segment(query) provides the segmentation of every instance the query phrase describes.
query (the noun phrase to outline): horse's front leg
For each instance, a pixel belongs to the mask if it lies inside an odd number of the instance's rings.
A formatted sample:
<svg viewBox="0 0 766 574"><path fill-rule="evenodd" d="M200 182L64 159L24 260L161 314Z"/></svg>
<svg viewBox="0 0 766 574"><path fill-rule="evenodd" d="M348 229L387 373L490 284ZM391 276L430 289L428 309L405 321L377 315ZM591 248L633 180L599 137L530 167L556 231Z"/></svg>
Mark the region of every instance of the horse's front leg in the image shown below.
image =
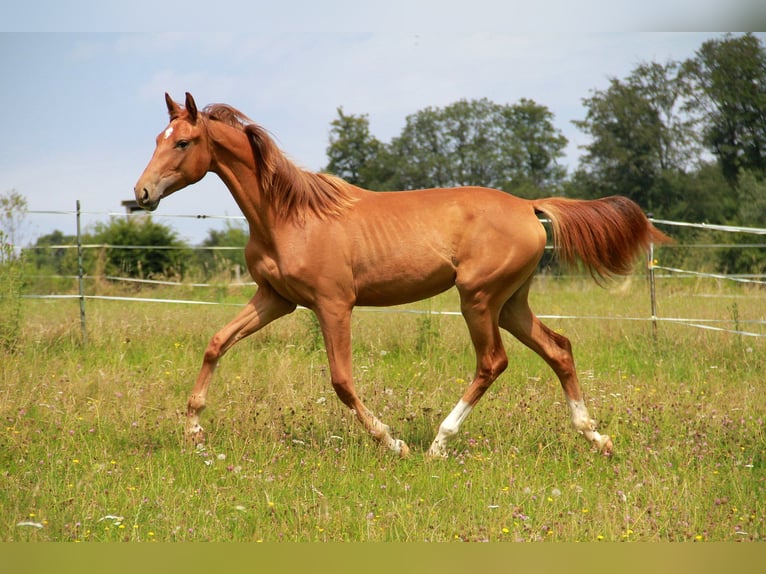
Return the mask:
<svg viewBox="0 0 766 574"><path fill-rule="evenodd" d="M405 442L392 437L389 426L383 423L368 410L359 397L356 392L352 376L351 330L351 308L333 308L331 309L321 308L316 311L323 333L330 368L332 385L341 401L352 411L368 433L378 442L400 456L405 458L409 453L409 448Z"/></svg>
<svg viewBox="0 0 766 574"><path fill-rule="evenodd" d="M204 439L203 429L199 421L200 414L206 405L206 399L209 385L219 360L236 342L259 330L272 321L291 312L296 308L295 304L285 300L266 284L259 288L254 296L235 318L213 336L205 350L202 366L187 404L186 435L193 443L201 443Z"/></svg>

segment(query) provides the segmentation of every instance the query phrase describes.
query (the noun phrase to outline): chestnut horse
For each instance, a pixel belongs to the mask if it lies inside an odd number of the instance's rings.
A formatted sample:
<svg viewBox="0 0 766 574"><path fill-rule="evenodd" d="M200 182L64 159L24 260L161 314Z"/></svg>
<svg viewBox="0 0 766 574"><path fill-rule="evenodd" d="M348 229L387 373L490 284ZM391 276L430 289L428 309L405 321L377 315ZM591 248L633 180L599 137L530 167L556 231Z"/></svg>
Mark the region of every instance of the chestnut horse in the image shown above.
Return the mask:
<svg viewBox="0 0 766 574"><path fill-rule="evenodd" d="M508 363L499 328L505 329L546 360L561 381L574 428L604 454L612 453L612 439L599 433L588 413L576 373L569 340L542 324L528 307L528 293L547 238L538 213L551 220L556 251L565 263L581 262L596 278L629 273L636 258L652 243L669 239L651 225L636 203L619 196L589 201L554 198L527 200L493 189L473 187L392 192L370 192L327 174L304 171L288 160L263 128L229 105L213 104L200 111L188 92L183 107L165 95L171 123L157 136L155 152L134 188L137 203L146 210L155 210L162 199L214 172L223 180L248 221L250 236L244 251L249 271L258 286L256 293L235 318L212 337L204 353L201 369L187 404L187 433L195 442L204 439L198 416L205 407L209 384L219 359L236 343L301 305L315 312L323 333L334 391L376 441L404 457L410 449L362 403L352 381L351 314L355 305L384 306L414 302L456 287L476 355L475 376L452 411L440 425L427 455L447 457L449 441L494 380L506 369Z"/></svg>

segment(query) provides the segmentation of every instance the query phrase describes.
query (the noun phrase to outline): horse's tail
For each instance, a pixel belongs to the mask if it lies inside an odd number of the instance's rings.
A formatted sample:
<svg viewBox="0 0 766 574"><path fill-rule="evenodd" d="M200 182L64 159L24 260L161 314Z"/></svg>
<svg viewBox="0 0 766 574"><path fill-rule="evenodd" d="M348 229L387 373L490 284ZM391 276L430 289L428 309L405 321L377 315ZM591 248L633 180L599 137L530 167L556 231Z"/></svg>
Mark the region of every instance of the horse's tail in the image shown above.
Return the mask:
<svg viewBox="0 0 766 574"><path fill-rule="evenodd" d="M578 200L563 198L547 198L532 201L535 210L549 218L552 227L554 247L559 258L566 264L573 265L579 260L597 281L615 275L625 275L630 273L638 256L646 251L651 243L665 243L673 241L652 225L639 206L633 201L621 196L614 196L595 200Z"/></svg>

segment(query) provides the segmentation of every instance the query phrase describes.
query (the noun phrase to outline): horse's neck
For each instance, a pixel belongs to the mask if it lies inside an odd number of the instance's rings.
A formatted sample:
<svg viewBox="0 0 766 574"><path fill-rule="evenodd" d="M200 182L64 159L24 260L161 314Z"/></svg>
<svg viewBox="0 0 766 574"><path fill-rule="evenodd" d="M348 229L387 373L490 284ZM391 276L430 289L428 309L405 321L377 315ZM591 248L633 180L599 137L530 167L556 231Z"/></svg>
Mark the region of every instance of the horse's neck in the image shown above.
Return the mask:
<svg viewBox="0 0 766 574"><path fill-rule="evenodd" d="M252 235L256 233L262 234L264 242L269 241L270 230L272 225L269 207L261 191L260 184L256 175L256 169L251 149L245 134L233 134L234 130L226 129L225 139L213 137L215 163L210 170L218 175L229 190L249 224ZM235 135L241 135L241 140Z"/></svg>

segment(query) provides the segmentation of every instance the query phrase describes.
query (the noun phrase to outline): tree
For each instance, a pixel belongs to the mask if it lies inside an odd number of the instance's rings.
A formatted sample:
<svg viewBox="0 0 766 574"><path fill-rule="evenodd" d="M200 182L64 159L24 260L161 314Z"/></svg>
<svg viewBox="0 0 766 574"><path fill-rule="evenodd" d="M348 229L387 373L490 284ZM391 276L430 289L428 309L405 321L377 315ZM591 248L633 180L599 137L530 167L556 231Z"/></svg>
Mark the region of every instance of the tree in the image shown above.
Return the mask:
<svg viewBox="0 0 766 574"><path fill-rule="evenodd" d="M459 101L443 108L428 107L406 118L406 123L400 135L391 142L390 153L394 158L398 186L404 189L476 185L494 187L526 195L553 195L564 178L565 170L555 162L562 156L567 140L552 124L552 113L544 107L525 99L514 105L499 105L487 99Z"/></svg>
<svg viewBox="0 0 766 574"><path fill-rule="evenodd" d="M539 105L531 100L523 98L514 106L503 106L499 113L505 121L503 127L505 131L510 137L503 138L501 152L502 156L513 162L509 180L500 187L518 194L528 196L548 196L559 190L566 176L566 168L556 162L563 154L563 150L568 143L565 137L553 125L553 114L544 106Z"/></svg>
<svg viewBox="0 0 766 574"><path fill-rule="evenodd" d="M367 189L376 190L386 189L386 185L391 176L387 166L387 153L384 145L370 133L368 115L361 115L357 116L343 113L343 108L337 108L338 117L331 122L330 141L327 151L328 163L325 170L353 184Z"/></svg>
<svg viewBox="0 0 766 574"><path fill-rule="evenodd" d="M714 39L704 42L693 58L684 63L684 69L690 81L694 98L688 105L689 111L697 114L703 123L704 142L718 159L725 178L733 185L737 183L740 173L749 170L756 172L760 177L766 176L766 51L758 38L750 33L737 37L729 34L720 39Z"/></svg>
<svg viewBox="0 0 766 574"><path fill-rule="evenodd" d="M726 234L722 241L741 244L736 247L722 250L719 255L719 266L731 273L752 273L762 275L766 273L766 251L761 246L763 242L763 236L746 233L739 234ZM738 223L745 226L762 228L766 219L766 180L762 177L758 177L754 171L742 171L739 176L737 191L739 202ZM753 247L742 247L742 244L752 243Z"/></svg>
<svg viewBox="0 0 766 574"><path fill-rule="evenodd" d="M74 249L50 247L57 245L76 245L76 236L66 235L61 230L55 230L48 234L38 237L33 247L27 251L28 262L37 270L45 269L57 275L73 275L77 273L77 255Z"/></svg>
<svg viewBox="0 0 766 574"><path fill-rule="evenodd" d="M177 238L177 233L170 227L154 222L149 215L130 218L112 217L108 223L97 223L92 234L89 234L88 241L114 246L118 248L106 248L105 273L110 274L124 274L131 277L176 276L183 274L188 257L184 250L189 246Z"/></svg>
<svg viewBox="0 0 766 574"><path fill-rule="evenodd" d="M3 232L5 240L13 246L17 248L21 240L20 234L27 211L27 199L14 188L0 195L0 231Z"/></svg>
<svg viewBox="0 0 766 574"><path fill-rule="evenodd" d="M591 97L582 100L587 110L585 119L572 122L592 137L579 168L578 181L590 190L589 195L598 196L617 194L626 195L648 210L656 212L667 212L678 199L679 189L668 185L674 174L683 173L689 168L698 148L696 134L692 120L682 113L687 90L679 64L671 62L664 65L653 63L640 65L624 80L612 78L606 90L594 90Z"/></svg>
<svg viewBox="0 0 766 574"><path fill-rule="evenodd" d="M207 275L214 274L224 267L226 271L230 271L234 266L239 266L240 270L246 269L246 264L244 256L244 249L249 239L249 232L246 225L239 225L227 221L223 230L210 229L207 236L202 243L202 247L212 248L229 247L236 248L223 250L213 249L202 249L197 251L200 265Z"/></svg>
<svg viewBox="0 0 766 574"><path fill-rule="evenodd" d="M19 232L27 211L27 203L25 197L14 189L0 195L0 350L11 352L15 350L21 333L22 318L21 291L24 280L24 262L18 245L19 237Z"/></svg>

